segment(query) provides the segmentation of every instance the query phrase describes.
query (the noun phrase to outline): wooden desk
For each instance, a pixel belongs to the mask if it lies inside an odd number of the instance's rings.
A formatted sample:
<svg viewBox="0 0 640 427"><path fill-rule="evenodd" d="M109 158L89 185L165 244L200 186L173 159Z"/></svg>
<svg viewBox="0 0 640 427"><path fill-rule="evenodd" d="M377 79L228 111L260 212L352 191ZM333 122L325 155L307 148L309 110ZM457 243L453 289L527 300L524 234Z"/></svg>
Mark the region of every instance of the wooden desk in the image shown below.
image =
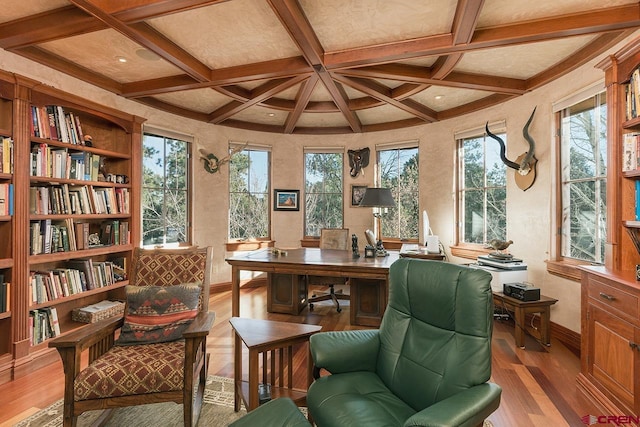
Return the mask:
<svg viewBox="0 0 640 427"><path fill-rule="evenodd" d="M366 258L362 255L358 258L353 258L351 251L334 250L313 248L300 248L287 251L287 255L274 255L270 249L258 250L225 259L232 267L232 316L240 317L240 271L244 270L297 275L337 276L349 278L350 286L350 318L351 324L370 326L379 326L383 314L387 304L388 290L388 278L390 265L399 258L399 252L389 251L389 255L385 257Z"/></svg>
<svg viewBox="0 0 640 427"><path fill-rule="evenodd" d="M309 336L322 330L322 326L233 317L229 320L235 333L234 350L234 408L236 412L240 410L242 400L248 412L259 406L259 384L271 384L271 399L282 397L289 397L299 406L306 406L306 389L300 390L292 388L293 368L293 346L302 343L308 343ZM242 343L247 347L249 352L248 371L248 381L242 381ZM307 389L312 380L312 362L307 349ZM262 382L259 375L260 366L260 354L262 354ZM286 352L286 363L284 354Z"/></svg>
<svg viewBox="0 0 640 427"><path fill-rule="evenodd" d="M515 338L516 346L524 349L526 313L540 313L540 339L543 344L550 347L550 306L556 303L556 299L551 298L541 295L540 300L534 301L522 301L505 295L501 292L493 292L493 296L495 308L499 308L503 307L510 311L514 312L515 318Z"/></svg>

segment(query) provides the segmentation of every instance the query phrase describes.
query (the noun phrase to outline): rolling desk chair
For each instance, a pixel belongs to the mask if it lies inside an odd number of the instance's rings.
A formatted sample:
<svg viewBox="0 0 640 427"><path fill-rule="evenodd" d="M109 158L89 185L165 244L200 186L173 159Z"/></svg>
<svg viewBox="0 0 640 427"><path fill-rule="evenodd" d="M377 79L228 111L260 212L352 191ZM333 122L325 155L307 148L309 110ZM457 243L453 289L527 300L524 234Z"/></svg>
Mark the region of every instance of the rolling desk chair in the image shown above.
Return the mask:
<svg viewBox="0 0 640 427"><path fill-rule="evenodd" d="M336 292L334 286L337 285L344 285L348 280L343 277L335 277L317 276L307 275L307 285L318 285L329 286L329 292L320 294L314 293L308 301L310 311L313 311L314 303L320 301L332 300L336 307L337 312L341 312L339 300L349 300L350 296L344 293L340 290ZM321 229L319 249L327 249L350 250L350 246L349 229Z"/></svg>

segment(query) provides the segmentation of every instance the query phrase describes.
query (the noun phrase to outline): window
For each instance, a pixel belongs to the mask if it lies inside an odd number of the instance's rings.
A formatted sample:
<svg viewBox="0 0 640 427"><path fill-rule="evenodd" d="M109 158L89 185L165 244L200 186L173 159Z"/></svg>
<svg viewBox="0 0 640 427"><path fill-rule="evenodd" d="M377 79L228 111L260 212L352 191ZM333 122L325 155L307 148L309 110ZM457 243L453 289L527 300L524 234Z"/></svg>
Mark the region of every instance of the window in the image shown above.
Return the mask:
<svg viewBox="0 0 640 427"><path fill-rule="evenodd" d="M506 240L506 167L500 158L500 144L483 133L475 136L458 138L459 161L458 193L459 243L480 244L495 239ZM506 142L506 134L504 129L495 129L491 131Z"/></svg>
<svg viewBox="0 0 640 427"><path fill-rule="evenodd" d="M607 121L605 92L601 92L558 111L560 127L560 176L561 190L559 196L561 200L562 215L558 220L561 230L558 240L560 257L604 264L604 248L606 240L606 174L607 154L606 131Z"/></svg>
<svg viewBox="0 0 640 427"><path fill-rule="evenodd" d="M270 238L269 194L270 184L270 152L269 148L244 146L246 147L232 156L229 169L229 239L236 240ZM230 150L238 145L231 143Z"/></svg>
<svg viewBox="0 0 640 427"><path fill-rule="evenodd" d="M170 245L191 242L190 221L190 165L189 161L192 138L184 135L145 126L145 131L143 135L143 174L142 197L142 229L143 245Z"/></svg>
<svg viewBox="0 0 640 427"><path fill-rule="evenodd" d="M305 236L320 236L321 228L343 228L343 152L321 152L305 149Z"/></svg>
<svg viewBox="0 0 640 427"><path fill-rule="evenodd" d="M417 142L412 142L409 146L392 144L394 146L386 145L382 148L377 147L378 167L377 185L384 188L390 188L396 202L396 206L387 210L382 216L382 238L418 239L419 221L419 162Z"/></svg>

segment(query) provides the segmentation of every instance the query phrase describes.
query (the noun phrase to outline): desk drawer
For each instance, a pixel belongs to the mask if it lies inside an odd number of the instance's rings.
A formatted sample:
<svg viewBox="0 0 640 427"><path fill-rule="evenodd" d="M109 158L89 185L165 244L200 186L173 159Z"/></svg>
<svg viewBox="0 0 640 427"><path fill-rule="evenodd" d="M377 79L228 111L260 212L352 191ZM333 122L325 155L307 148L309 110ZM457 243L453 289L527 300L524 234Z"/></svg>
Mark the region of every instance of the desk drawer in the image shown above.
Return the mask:
<svg viewBox="0 0 640 427"><path fill-rule="evenodd" d="M588 292L589 298L598 301L603 304L626 316L634 319L638 319L638 296L628 293L616 287L609 285L606 280L590 275L588 283Z"/></svg>

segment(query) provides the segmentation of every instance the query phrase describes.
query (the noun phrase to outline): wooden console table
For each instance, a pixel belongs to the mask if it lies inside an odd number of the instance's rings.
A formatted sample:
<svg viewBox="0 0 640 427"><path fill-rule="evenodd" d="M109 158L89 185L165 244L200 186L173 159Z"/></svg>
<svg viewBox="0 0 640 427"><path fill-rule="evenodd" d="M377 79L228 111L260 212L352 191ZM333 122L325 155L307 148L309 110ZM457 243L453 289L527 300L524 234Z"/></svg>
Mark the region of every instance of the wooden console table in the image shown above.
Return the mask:
<svg viewBox="0 0 640 427"><path fill-rule="evenodd" d="M515 318L515 338L516 346L524 349L526 314L533 313L540 313L540 340L545 346L550 346L550 306L556 303L558 300L541 295L540 300L534 301L522 301L505 295L501 292L493 292L494 304L496 308L504 307L509 311L514 312Z"/></svg>
<svg viewBox="0 0 640 427"><path fill-rule="evenodd" d="M307 343L311 335L321 330L322 326L233 317L229 320L235 333L234 350L234 407L236 412L240 410L242 400L248 412L259 406L259 384L269 384L271 388L271 400L280 397L289 397L299 406L306 405L306 390L300 390L292 388L293 378L293 346L302 343ZM248 381L242 381L242 348L243 343L249 350L248 372ZM312 380L312 364L311 357L307 354L307 389ZM262 359L262 379L259 375L260 365L260 359Z"/></svg>
<svg viewBox="0 0 640 427"><path fill-rule="evenodd" d="M240 317L240 271L244 270L265 272L269 274L277 273L302 276L307 275L339 277L349 278L350 290L350 324L379 327L387 303L389 266L400 257L398 251L389 251L389 255L384 257L366 258L362 255L358 258L353 258L351 251L311 248L287 249L287 255L276 255L269 249L258 250L225 259L232 267L232 316ZM277 302L283 302L280 309L293 313L302 309L302 302L292 295L290 306L288 298L279 298ZM300 291L295 285L299 280L293 280L294 286L285 285L294 292Z"/></svg>

